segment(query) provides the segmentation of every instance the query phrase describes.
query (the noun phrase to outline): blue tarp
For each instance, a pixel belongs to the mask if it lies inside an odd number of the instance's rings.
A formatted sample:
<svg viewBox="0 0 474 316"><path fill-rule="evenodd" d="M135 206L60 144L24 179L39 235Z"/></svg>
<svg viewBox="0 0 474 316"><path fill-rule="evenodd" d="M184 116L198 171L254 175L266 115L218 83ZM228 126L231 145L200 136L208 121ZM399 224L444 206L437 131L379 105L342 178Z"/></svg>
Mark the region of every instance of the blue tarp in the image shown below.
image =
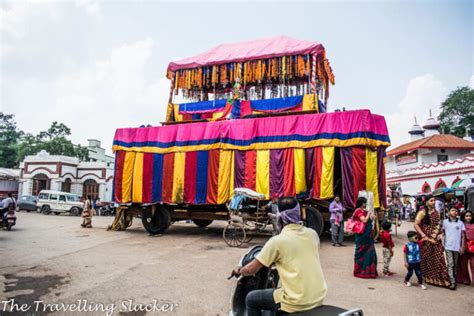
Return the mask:
<svg viewBox="0 0 474 316"><path fill-rule="evenodd" d="M225 99L218 99L220 100L205 101L179 104L179 110L180 114L184 112L187 114L195 114L208 112L212 112L213 110L222 109L225 107L227 100Z"/></svg>
<svg viewBox="0 0 474 316"><path fill-rule="evenodd" d="M253 110L257 111L266 112L281 111L288 110L302 104L303 96L292 96L294 97L277 98L273 99L255 100L251 101L251 106Z"/></svg>

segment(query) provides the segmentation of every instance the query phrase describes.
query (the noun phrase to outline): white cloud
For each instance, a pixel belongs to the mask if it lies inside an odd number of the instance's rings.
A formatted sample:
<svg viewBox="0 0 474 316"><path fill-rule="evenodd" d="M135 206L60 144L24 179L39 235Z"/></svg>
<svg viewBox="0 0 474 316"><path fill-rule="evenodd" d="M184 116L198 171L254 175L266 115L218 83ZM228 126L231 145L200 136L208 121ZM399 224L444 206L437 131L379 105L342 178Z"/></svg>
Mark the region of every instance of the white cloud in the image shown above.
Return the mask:
<svg viewBox="0 0 474 316"><path fill-rule="evenodd" d="M60 16L58 9L53 3L26 1L5 1L0 7L0 27L1 47L0 51L2 55L14 54L18 49L18 43L25 39L28 34L42 30L45 25L57 22L59 20ZM33 28L32 21L35 21Z"/></svg>
<svg viewBox="0 0 474 316"><path fill-rule="evenodd" d="M429 115L430 108L434 117L439 114L441 104L447 96L447 90L443 83L435 78L432 74L426 74L412 79L409 83L404 97L392 114L385 115L393 148L406 142L411 141L408 132L414 122L415 115L419 124L423 125Z"/></svg>
<svg viewBox="0 0 474 316"><path fill-rule="evenodd" d="M76 0L75 5L70 2L54 1L7 1L0 2L0 36L1 40L0 53L3 56L13 56L19 53L23 53L26 47L31 49L42 42L37 40L45 33L50 33L51 30L59 27L64 27L64 22L70 19L78 12L84 12L90 17L100 20L101 16L100 3L96 0ZM48 38L42 40L48 42Z"/></svg>
<svg viewBox="0 0 474 316"><path fill-rule="evenodd" d="M101 13L100 4L98 0L76 0L75 2L76 6L80 8L84 8L86 13L90 16L96 18L100 19L101 17Z"/></svg>
<svg viewBox="0 0 474 316"><path fill-rule="evenodd" d="M473 89L474 89L474 75L472 75L470 79L470 88Z"/></svg>
<svg viewBox="0 0 474 316"><path fill-rule="evenodd" d="M17 91L5 98L6 112L15 113L20 128L28 132L36 133L40 130L47 129L53 120L59 121L64 123L72 129L72 141L86 144L87 138L95 138L103 141L103 147L110 151L115 129L121 127L132 127L144 124L158 125L159 122L164 121L169 90L169 82L165 77L152 81L145 79L145 69L152 56L153 46L153 39L147 38L112 50L108 58L94 62L80 68L81 70L63 75L48 82L38 80L4 81L3 91Z"/></svg>

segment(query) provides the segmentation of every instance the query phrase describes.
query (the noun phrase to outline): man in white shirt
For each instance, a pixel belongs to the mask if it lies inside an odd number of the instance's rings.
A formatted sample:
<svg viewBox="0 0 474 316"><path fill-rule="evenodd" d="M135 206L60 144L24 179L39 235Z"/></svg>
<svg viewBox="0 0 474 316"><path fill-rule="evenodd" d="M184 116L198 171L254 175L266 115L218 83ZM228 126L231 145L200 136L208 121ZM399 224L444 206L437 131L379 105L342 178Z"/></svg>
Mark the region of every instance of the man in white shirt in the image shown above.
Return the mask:
<svg viewBox="0 0 474 316"><path fill-rule="evenodd" d="M451 284L450 289L454 290L456 287L456 283L455 279L459 256L463 254L465 241L465 233L464 235L465 228L464 223L458 219L458 210L454 207L449 209L448 218L443 221L443 229L445 237L445 250L447 262L449 279Z"/></svg>

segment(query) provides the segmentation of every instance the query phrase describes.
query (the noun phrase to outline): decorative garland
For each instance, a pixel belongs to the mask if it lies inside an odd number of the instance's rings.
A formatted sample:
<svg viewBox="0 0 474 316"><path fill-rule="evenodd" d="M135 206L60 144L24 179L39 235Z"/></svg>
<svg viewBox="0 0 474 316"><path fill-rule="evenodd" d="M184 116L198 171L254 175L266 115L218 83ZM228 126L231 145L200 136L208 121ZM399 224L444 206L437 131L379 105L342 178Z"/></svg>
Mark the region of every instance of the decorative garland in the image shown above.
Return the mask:
<svg viewBox="0 0 474 316"><path fill-rule="evenodd" d="M249 85L284 83L288 85L296 85L307 81L311 73L312 56L308 55L295 55L291 56L286 56L242 62L237 62L175 71L173 87L175 91L179 89L186 91L201 91L210 92L214 89L218 90L231 90L238 77L244 86ZM317 57L317 73L318 81L324 84L325 91L329 80L334 85L334 76L327 60L325 56ZM173 74L169 72L168 77L173 79Z"/></svg>

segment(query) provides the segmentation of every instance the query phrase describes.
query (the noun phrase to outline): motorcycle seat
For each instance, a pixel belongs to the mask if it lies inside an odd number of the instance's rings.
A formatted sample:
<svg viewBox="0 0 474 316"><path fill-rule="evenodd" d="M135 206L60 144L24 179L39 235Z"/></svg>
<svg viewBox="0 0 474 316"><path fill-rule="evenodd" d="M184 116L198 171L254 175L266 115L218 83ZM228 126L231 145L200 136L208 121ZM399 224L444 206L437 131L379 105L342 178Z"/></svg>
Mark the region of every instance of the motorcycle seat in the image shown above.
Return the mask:
<svg viewBox="0 0 474 316"><path fill-rule="evenodd" d="M323 305L313 309L301 312L291 313L287 313L283 311L279 311L276 316L288 316L286 315L295 316L363 316L363 313L361 309L357 309L347 310L339 307L328 305Z"/></svg>

